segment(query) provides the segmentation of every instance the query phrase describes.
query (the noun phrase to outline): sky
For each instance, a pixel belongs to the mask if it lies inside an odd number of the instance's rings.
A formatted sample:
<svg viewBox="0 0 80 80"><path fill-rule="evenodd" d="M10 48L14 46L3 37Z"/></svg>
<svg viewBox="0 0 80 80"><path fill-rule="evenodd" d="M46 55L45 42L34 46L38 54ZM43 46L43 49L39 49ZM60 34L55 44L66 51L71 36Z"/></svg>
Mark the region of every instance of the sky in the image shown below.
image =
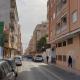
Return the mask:
<svg viewBox="0 0 80 80"><path fill-rule="evenodd" d="M17 1L17 5L19 20L19 22L21 26L21 33L22 39L23 49L25 50L28 46L30 40L34 30L37 24L39 24L43 21L46 21L47 19L47 0L15 0Z"/></svg>

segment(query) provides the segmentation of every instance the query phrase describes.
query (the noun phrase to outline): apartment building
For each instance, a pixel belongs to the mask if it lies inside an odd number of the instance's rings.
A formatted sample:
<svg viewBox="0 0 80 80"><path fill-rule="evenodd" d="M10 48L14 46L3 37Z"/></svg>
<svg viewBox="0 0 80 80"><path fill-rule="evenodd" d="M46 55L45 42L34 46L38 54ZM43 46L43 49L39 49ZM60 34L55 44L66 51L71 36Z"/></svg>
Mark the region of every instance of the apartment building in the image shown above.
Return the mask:
<svg viewBox="0 0 80 80"><path fill-rule="evenodd" d="M41 24L37 24L35 30L34 29L33 34L31 38L27 49L29 50L27 50L29 54L35 55L37 52L37 41L38 41L43 37L47 35L48 35L48 23L46 22L42 22ZM27 52L26 51L26 53L27 53Z"/></svg>
<svg viewBox="0 0 80 80"><path fill-rule="evenodd" d="M35 29L36 37L37 37L37 41L38 41L43 37L47 35L48 35L48 23L46 22L42 22L41 24L37 24Z"/></svg>
<svg viewBox="0 0 80 80"><path fill-rule="evenodd" d="M62 66L67 67L68 65L68 57L71 56L73 61L73 68L79 70L80 70L80 62L79 64L80 58L80 0L48 0L47 4L48 10L47 19L48 17L49 29L49 42L56 52L56 56L57 64L61 65Z"/></svg>
<svg viewBox="0 0 80 80"><path fill-rule="evenodd" d="M30 40L28 47L28 49L26 53L28 54L35 55L36 51L36 47L35 44L36 46L35 40L35 36L33 35Z"/></svg>
<svg viewBox="0 0 80 80"><path fill-rule="evenodd" d="M21 27L19 23L18 26L16 33L17 31L17 44L16 42L17 49L17 53L15 54L22 55L23 52L22 47L21 34Z"/></svg>
<svg viewBox="0 0 80 80"><path fill-rule="evenodd" d="M4 57L12 57L14 54L16 50L17 52L16 43L16 38L17 40L15 32L17 27L18 21L19 20L18 17L17 8L16 4L16 0L0 0L0 21L4 23Z"/></svg>

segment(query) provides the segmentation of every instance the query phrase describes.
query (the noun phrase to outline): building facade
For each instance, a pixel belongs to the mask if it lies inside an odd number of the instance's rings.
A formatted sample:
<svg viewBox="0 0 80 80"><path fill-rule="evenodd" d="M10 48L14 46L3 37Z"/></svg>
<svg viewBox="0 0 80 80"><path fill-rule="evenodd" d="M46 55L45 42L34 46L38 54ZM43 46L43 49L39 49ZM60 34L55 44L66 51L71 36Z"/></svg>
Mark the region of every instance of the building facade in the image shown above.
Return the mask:
<svg viewBox="0 0 80 80"><path fill-rule="evenodd" d="M7 58L12 57L14 56L17 51L17 39L18 39L17 35L18 31L17 33L18 25L18 20L19 22L18 16L16 2L16 0L0 0L0 14L1 18L0 16L0 21L4 22L4 58L7 57Z"/></svg>
<svg viewBox="0 0 80 80"><path fill-rule="evenodd" d="M49 30L49 42L56 52L56 56L57 64L59 64L59 65L67 67L68 65L68 57L71 56L73 61L73 68L79 70L80 70L80 63L79 65L80 57L80 0L48 0L47 6L48 8L48 13L47 18L48 16Z"/></svg>
<svg viewBox="0 0 80 80"><path fill-rule="evenodd" d="M47 35L48 35L48 26L47 22L42 22L41 24L37 24L35 30L34 29L33 34L28 46L27 50L29 54L35 55L37 52L37 42L43 37Z"/></svg>

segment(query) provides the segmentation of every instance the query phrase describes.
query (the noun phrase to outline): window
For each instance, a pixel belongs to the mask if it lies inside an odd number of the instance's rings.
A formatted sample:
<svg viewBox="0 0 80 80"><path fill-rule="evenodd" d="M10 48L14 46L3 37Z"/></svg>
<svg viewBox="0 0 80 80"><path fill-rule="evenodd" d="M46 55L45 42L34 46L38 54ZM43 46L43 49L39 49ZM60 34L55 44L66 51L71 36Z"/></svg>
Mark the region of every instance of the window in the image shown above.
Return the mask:
<svg viewBox="0 0 80 80"><path fill-rule="evenodd" d="M10 37L6 34L3 36L5 36L4 41L6 43L8 43L8 38Z"/></svg>
<svg viewBox="0 0 80 80"><path fill-rule="evenodd" d="M72 14L72 21L73 23L77 21L77 11L74 11Z"/></svg>
<svg viewBox="0 0 80 80"><path fill-rule="evenodd" d="M46 26L47 25L43 25L44 29Z"/></svg>
<svg viewBox="0 0 80 80"><path fill-rule="evenodd" d="M64 41L63 44L63 46L66 46L66 41Z"/></svg>
<svg viewBox="0 0 80 80"><path fill-rule="evenodd" d="M66 57L67 56L63 55L63 61L66 62Z"/></svg>
<svg viewBox="0 0 80 80"><path fill-rule="evenodd" d="M16 6L16 2L14 0L10 0L11 8L15 8Z"/></svg>
<svg viewBox="0 0 80 80"><path fill-rule="evenodd" d="M59 34L60 32L61 27L60 23L58 23L56 29L56 33Z"/></svg>
<svg viewBox="0 0 80 80"><path fill-rule="evenodd" d="M61 2L59 3L58 3L56 7L56 11L57 15L60 13L62 6Z"/></svg>
<svg viewBox="0 0 80 80"><path fill-rule="evenodd" d="M57 16L61 11L61 10L63 7L67 2L67 0L56 0L56 10Z"/></svg>
<svg viewBox="0 0 80 80"><path fill-rule="evenodd" d="M67 0L62 0L62 3L65 4L66 4Z"/></svg>
<svg viewBox="0 0 80 80"><path fill-rule="evenodd" d="M62 47L62 43L58 43L58 47Z"/></svg>
<svg viewBox="0 0 80 80"><path fill-rule="evenodd" d="M73 38L71 38L67 40L67 44L72 44L73 42Z"/></svg>
<svg viewBox="0 0 80 80"><path fill-rule="evenodd" d="M15 14L12 12L10 12L10 19L13 20L15 19Z"/></svg>
<svg viewBox="0 0 80 80"><path fill-rule="evenodd" d="M66 30L67 26L67 16L66 15L62 17L61 20L62 25L61 30L62 31Z"/></svg>
<svg viewBox="0 0 80 80"><path fill-rule="evenodd" d="M60 55L58 55L58 60L61 61L62 61L62 56Z"/></svg>
<svg viewBox="0 0 80 80"><path fill-rule="evenodd" d="M62 16L62 21L63 23L67 23L67 19L66 14L63 18Z"/></svg>
<svg viewBox="0 0 80 80"><path fill-rule="evenodd" d="M11 42L14 42L14 37L12 35Z"/></svg>

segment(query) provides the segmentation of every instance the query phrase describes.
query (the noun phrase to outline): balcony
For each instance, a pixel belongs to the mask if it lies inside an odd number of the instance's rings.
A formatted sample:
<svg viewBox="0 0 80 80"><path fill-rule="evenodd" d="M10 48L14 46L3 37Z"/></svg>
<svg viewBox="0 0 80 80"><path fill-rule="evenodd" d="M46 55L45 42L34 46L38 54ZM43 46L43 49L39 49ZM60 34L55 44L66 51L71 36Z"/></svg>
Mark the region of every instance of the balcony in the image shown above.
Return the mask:
<svg viewBox="0 0 80 80"><path fill-rule="evenodd" d="M10 0L11 4L11 8L15 8L16 6L16 4L15 0Z"/></svg>
<svg viewBox="0 0 80 80"><path fill-rule="evenodd" d="M4 37L5 35L4 42L4 47L9 47L9 34L5 34Z"/></svg>
<svg viewBox="0 0 80 80"><path fill-rule="evenodd" d="M15 13L14 12L10 12L10 17L12 23L15 19Z"/></svg>
<svg viewBox="0 0 80 80"><path fill-rule="evenodd" d="M67 26L67 15L66 15L62 17L60 21L60 22L57 23L56 26L57 24L56 29L56 34L60 34L64 32L65 30L66 32Z"/></svg>
<svg viewBox="0 0 80 80"><path fill-rule="evenodd" d="M56 3L56 14L59 15L66 4L67 2L67 0L57 0Z"/></svg>
<svg viewBox="0 0 80 80"><path fill-rule="evenodd" d="M14 31L14 26L10 26L11 33L12 32Z"/></svg>
<svg viewBox="0 0 80 80"><path fill-rule="evenodd" d="M56 30L56 35L60 33L61 31L61 24L59 23L57 23Z"/></svg>
<svg viewBox="0 0 80 80"><path fill-rule="evenodd" d="M66 15L62 17L61 20L61 32L65 31L67 28L67 16Z"/></svg>

